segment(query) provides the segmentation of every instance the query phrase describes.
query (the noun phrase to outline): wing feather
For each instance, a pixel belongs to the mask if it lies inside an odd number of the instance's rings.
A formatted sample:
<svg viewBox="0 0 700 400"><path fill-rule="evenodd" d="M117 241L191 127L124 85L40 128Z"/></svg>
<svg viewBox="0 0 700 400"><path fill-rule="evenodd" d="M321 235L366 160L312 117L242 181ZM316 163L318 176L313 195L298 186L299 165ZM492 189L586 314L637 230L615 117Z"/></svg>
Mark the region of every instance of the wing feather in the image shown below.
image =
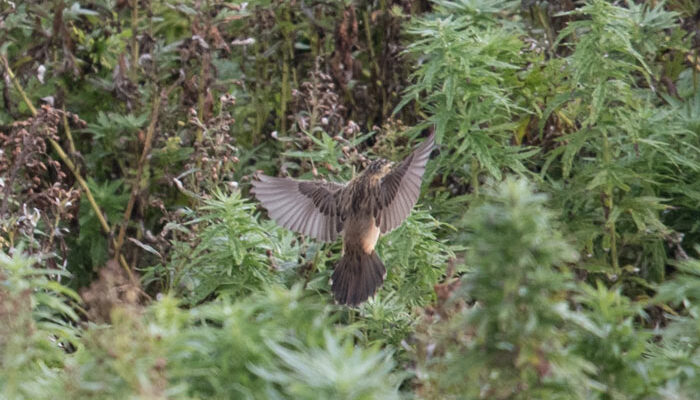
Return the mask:
<svg viewBox="0 0 700 400"><path fill-rule="evenodd" d="M291 230L298 232L300 231L302 224L304 220L304 212L296 212L294 217L292 220L289 225ZM295 197L295 202L300 201L301 201L300 195L299 197L298 195L296 199ZM301 211L305 211L307 210L303 210Z"/></svg>
<svg viewBox="0 0 700 400"><path fill-rule="evenodd" d="M305 181L286 178L272 177L260 174L252 183L255 196L268 211L268 215L280 225L297 232L324 241L334 241L338 235L337 224L335 214L338 207L336 194L345 187L337 183L322 181Z"/></svg>
<svg viewBox="0 0 700 400"><path fill-rule="evenodd" d="M301 211L301 218L300 227L298 231L300 233L304 235L308 236L308 228L310 221L310 217L313 211L309 208L307 208Z"/></svg>
<svg viewBox="0 0 700 400"><path fill-rule="evenodd" d="M380 231L384 234L398 227L409 214L416 203L420 194L420 186L427 162L434 147L434 133L415 149L413 153L396 166L383 178L380 186L377 203L380 208L379 213L379 223Z"/></svg>

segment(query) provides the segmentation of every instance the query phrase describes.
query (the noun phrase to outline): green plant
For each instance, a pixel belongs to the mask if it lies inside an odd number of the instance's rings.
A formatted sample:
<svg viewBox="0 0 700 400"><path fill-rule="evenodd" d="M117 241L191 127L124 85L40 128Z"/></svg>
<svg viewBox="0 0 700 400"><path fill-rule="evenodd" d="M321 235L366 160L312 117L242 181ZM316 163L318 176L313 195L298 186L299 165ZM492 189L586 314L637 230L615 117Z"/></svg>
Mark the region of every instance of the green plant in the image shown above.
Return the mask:
<svg viewBox="0 0 700 400"><path fill-rule="evenodd" d="M268 340L267 344L276 356L282 361L281 365L265 369L256 367L253 371L268 382L273 382L279 385L282 390L269 392L275 397L283 398L287 397L302 399L333 398L342 399L399 399L396 389L399 380L391 376L393 365L390 354L372 349L368 351L358 351L351 340L340 342L328 333L324 333L324 347L306 348L295 342L286 343L291 349Z"/></svg>
<svg viewBox="0 0 700 400"><path fill-rule="evenodd" d="M700 261L696 259L687 259L677 264L678 271L676 275L661 285L652 303L667 310L669 305L683 308L682 312L668 315L669 322L662 332L654 331L658 336L659 340L649 346L647 352L651 355L653 369L647 368L653 373L664 378L664 382L655 388L657 393L665 398L691 398L700 388L700 378L693 372L700 361L700 349L698 316L700 311Z"/></svg>
<svg viewBox="0 0 700 400"><path fill-rule="evenodd" d="M66 278L67 274L61 271L39 268L37 259L23 254L23 249L19 247L11 250L10 254L0 251L0 394L6 398L36 398L38 387L42 385L48 371L61 368L66 358L65 349L74 346L79 346L79 330L73 325L78 319L76 309L81 299L75 292L56 281L56 277Z"/></svg>
<svg viewBox="0 0 700 400"><path fill-rule="evenodd" d="M256 207L246 199L242 199L239 191L235 190L229 194L218 192L210 199L204 200L203 204L196 212L184 210L186 218L184 222L179 224L171 223L166 229L176 232L181 239L173 241L169 256L161 265L148 269L147 280L159 280L166 290L180 294L190 304L197 304L214 293L228 296L239 297L261 289L268 285L281 281L281 275L274 270L275 266L287 261L298 252L295 246L290 246L291 233L275 227L271 221L263 225L257 219L254 213Z"/></svg>
<svg viewBox="0 0 700 400"><path fill-rule="evenodd" d="M563 325L568 308L566 301L567 292L574 289L573 280L565 265L577 261L577 254L553 227L553 215L544 207L545 195L535 193L527 180L509 178L487 190L485 203L470 210L464 217L463 225L468 231L466 261L471 268L453 290L452 297L435 316L426 318L417 358L421 396L428 398L584 398L592 385L585 373L595 371L594 365L572 352L567 341L567 333Z"/></svg>
<svg viewBox="0 0 700 400"><path fill-rule="evenodd" d="M525 160L538 150L509 145L519 124L514 120L517 113L526 114L523 75L522 71L535 55L522 52L522 27L517 23L498 18L498 14L514 12L516 2L483 0L472 2L437 1L434 13L414 20L408 31L414 41L406 48L408 53L422 61L413 75L414 83L408 88L397 110L413 101L417 102L426 121L416 128L434 125L437 136L445 149L434 168L442 174L443 180L452 179L459 185L471 184L471 190L478 191L481 175L500 178L504 169L526 173Z"/></svg>
<svg viewBox="0 0 700 400"><path fill-rule="evenodd" d="M666 31L675 27L675 13L664 10L663 5L629 4L624 7L601 1L591 1L568 14L586 17L569 24L559 35L559 41L570 40L565 44L573 50L569 58L567 90L558 94L547 113L560 108L577 127L559 138L562 144L550 153L541 175L552 184L552 191L560 207L575 210L577 235L586 252L593 256L586 262L591 269L620 275L627 262L647 279L662 280L666 261L662 243L673 231L662 222L660 212L671 207L663 197L664 181L668 182L687 171L694 171L698 166L680 144L693 145L698 135L674 121L674 110L662 107L655 91L658 71L649 67L659 51L670 51L682 48L677 36L668 36ZM556 170L549 167L555 159L559 161ZM644 254L643 260L633 258L640 253Z"/></svg>
<svg viewBox="0 0 700 400"><path fill-rule="evenodd" d="M112 326L93 326L84 333L84 345L70 360L63 372L57 376L66 398L122 398L129 396L188 398L242 398L257 399L288 396L310 398L319 393L350 399L382 398L396 396L396 381L391 372L391 364L385 353L375 348L361 349L351 347L351 330L332 327L333 319L326 307L319 305L318 299L305 296L298 286L290 291L274 286L240 301L223 299L184 310L173 297L165 297L138 314L118 308L113 311ZM299 363L311 362L323 367L323 375L314 369L300 369Z"/></svg>

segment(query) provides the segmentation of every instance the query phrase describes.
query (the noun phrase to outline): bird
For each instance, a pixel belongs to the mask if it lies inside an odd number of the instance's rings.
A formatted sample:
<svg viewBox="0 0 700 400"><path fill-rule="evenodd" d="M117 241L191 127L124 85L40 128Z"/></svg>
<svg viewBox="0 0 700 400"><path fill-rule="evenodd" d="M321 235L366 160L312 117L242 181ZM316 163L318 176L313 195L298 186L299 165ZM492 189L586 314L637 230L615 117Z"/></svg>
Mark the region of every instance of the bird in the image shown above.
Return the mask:
<svg viewBox="0 0 700 400"><path fill-rule="evenodd" d="M286 177L275 177L259 174L252 180L252 192L274 221L280 226L323 242L335 242L340 235L343 241L343 254L335 266L331 279L331 290L337 303L349 306L358 306L374 295L383 284L387 270L375 250L378 238L398 227L408 216L418 200L423 175L431 153L435 145L434 132L429 137L416 147L413 152L399 163L394 163L384 159L372 160L364 171L346 183L339 183L322 180L299 180Z"/></svg>

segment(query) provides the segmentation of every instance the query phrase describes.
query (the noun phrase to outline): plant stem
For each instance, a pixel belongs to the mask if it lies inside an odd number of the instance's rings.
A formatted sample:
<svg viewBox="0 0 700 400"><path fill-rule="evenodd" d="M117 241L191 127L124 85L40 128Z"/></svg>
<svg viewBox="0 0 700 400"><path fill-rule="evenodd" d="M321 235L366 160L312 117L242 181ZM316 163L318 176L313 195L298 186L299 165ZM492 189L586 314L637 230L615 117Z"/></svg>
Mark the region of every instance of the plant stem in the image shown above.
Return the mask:
<svg viewBox="0 0 700 400"><path fill-rule="evenodd" d="M64 131L68 140L69 146L69 150L71 154L76 154L77 152L68 121L67 116L67 114L64 106L63 111L63 119Z"/></svg>
<svg viewBox="0 0 700 400"><path fill-rule="evenodd" d="M382 93L381 111L383 116L386 113L388 105L386 96L386 92L383 88L383 83L381 79L381 69L378 63L373 41L372 37L370 17L370 11L366 10L365 12L362 12L364 22L365 34L367 43L367 47L369 51L369 63L371 64L372 68L371 78L373 86L375 86L377 91ZM382 15L387 12L384 1L381 2ZM383 37L381 37L381 29L378 30L380 37L378 43L383 43Z"/></svg>
<svg viewBox="0 0 700 400"><path fill-rule="evenodd" d="M206 52L203 56L201 73L199 83L201 91L200 90L198 101L198 118L202 123L206 123L205 107L207 98L208 86L208 82L210 71L210 53ZM204 130L201 126L197 128L196 137L196 142L199 146L203 140L204 134ZM201 159L197 159L197 167L201 167Z"/></svg>
<svg viewBox="0 0 700 400"><path fill-rule="evenodd" d="M287 129L286 117L287 111L287 103L289 98L290 88L290 64L293 53L293 41L291 36L294 31L290 28L292 24L289 8L285 7L282 12L285 25L283 32L285 48L283 50L282 73L282 85L280 97L280 104L278 116L280 120L280 132L284 134Z"/></svg>
<svg viewBox="0 0 700 400"><path fill-rule="evenodd" d="M607 210L606 216L607 214L606 226L608 229L608 233L610 236L610 252L611 260L614 271L614 273L619 275L619 265L616 241L616 230L615 221L610 219L614 205L613 192L613 187L612 183L608 182L604 190L604 206ZM602 131L603 137L603 160L605 164L605 168L609 167L612 157L607 132L604 128Z"/></svg>
<svg viewBox="0 0 700 400"><path fill-rule="evenodd" d="M9 63L7 59L4 55L0 55L4 66L16 90L19 92L30 111L33 116L37 116L38 112L26 94L11 68L10 69Z"/></svg>
<svg viewBox="0 0 700 400"><path fill-rule="evenodd" d="M148 165L148 156L151 150L154 133L157 122L162 99L165 94L164 90L159 97L158 95L154 100L151 115L151 119L148 127L146 133L143 150L138 162L137 172L131 187L131 193L124 215L116 241L114 251L114 258L117 259L120 255L120 251L123 245L126 229L131 216L136 199L141 189L141 180L145 169Z"/></svg>
<svg viewBox="0 0 700 400"><path fill-rule="evenodd" d="M139 46L137 34L138 28L138 14L139 0L131 0L131 9L132 13L131 17L132 43L131 42L132 50L132 62L131 67L132 77L136 77L138 69L139 55Z"/></svg>
<svg viewBox="0 0 700 400"><path fill-rule="evenodd" d="M253 99L253 106L255 110L255 123L253 133L253 137L252 144L259 144L262 140L262 128L264 124L264 105L262 101L263 95L263 91L262 86L264 81L263 70L265 67L262 54L264 50L260 47L262 46L256 42L255 47L255 58L254 62L255 66L255 80Z"/></svg>
<svg viewBox="0 0 700 400"><path fill-rule="evenodd" d="M474 194L478 196L479 192L479 186L478 173L479 165L478 160L474 157L472 157L471 162L470 170L471 178L471 183L472 189Z"/></svg>

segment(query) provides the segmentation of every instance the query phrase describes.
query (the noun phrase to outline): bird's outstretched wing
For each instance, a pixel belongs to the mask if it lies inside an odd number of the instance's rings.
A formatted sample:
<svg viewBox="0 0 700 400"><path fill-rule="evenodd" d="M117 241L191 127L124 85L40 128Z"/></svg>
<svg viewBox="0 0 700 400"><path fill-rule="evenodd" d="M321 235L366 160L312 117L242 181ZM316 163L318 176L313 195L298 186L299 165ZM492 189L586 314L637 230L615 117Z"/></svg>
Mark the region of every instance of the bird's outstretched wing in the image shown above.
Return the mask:
<svg viewBox="0 0 700 400"><path fill-rule="evenodd" d="M323 181L304 181L287 178L277 178L260 174L257 180L253 180L253 192L257 198L268 211L269 216L282 226L289 229L325 242L333 242L338 236L338 196L344 185Z"/></svg>
<svg viewBox="0 0 700 400"><path fill-rule="evenodd" d="M420 193L421 182L430 154L434 147L434 133L415 149L413 153L406 158L400 163L393 167L391 171L383 177L376 194L375 213L376 222L383 234L388 232L399 226L410 213L416 203Z"/></svg>

